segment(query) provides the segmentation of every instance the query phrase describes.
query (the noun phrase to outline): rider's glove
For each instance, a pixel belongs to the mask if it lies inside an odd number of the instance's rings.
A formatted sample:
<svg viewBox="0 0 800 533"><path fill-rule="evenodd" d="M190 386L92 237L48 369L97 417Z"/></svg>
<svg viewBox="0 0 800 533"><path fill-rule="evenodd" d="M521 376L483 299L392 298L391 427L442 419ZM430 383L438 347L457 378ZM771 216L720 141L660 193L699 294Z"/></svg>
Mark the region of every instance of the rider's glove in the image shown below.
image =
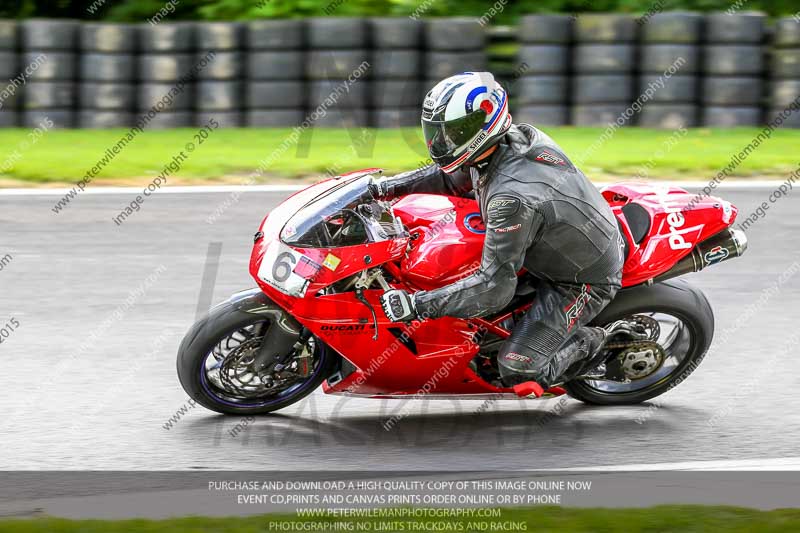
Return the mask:
<svg viewBox="0 0 800 533"><path fill-rule="evenodd" d="M378 181L373 180L368 186L369 190L373 197L373 198L377 200L382 199L389 199L389 196L387 188L387 184L384 180Z"/></svg>
<svg viewBox="0 0 800 533"><path fill-rule="evenodd" d="M385 314L392 322L402 322L411 320L418 317L415 307L413 294L410 294L404 290L394 289L385 292L380 298L381 304Z"/></svg>

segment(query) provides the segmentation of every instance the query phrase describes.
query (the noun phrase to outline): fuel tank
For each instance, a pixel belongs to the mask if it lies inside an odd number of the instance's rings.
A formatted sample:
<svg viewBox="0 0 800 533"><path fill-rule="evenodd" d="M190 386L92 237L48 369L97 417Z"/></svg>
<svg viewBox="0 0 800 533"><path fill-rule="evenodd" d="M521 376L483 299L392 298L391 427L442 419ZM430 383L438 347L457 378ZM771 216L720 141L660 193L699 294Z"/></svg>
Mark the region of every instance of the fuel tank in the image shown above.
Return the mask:
<svg viewBox="0 0 800 533"><path fill-rule="evenodd" d="M413 194L405 197L393 205L393 210L409 230L412 237L411 244L412 248L401 264L401 269L408 280L424 289L436 288L453 282L474 272L480 263L485 231L478 204L475 200L468 198L427 194Z"/></svg>

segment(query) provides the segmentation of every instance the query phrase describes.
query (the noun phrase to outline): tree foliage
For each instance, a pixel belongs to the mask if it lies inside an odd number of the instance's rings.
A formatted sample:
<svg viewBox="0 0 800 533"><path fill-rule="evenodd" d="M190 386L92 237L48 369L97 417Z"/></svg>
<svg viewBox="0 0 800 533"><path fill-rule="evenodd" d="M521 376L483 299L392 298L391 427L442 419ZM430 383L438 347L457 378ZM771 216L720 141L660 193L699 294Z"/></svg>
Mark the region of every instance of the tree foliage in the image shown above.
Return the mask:
<svg viewBox="0 0 800 533"><path fill-rule="evenodd" d="M498 23L512 23L522 14L539 13L624 12L638 14L679 9L699 11L724 11L736 4L730 0L172 0L175 9L167 18L171 20L247 20L251 19L320 16L375 16L386 15L407 16L416 12L422 16L481 16L494 6L496 11L503 10L493 19ZM49 17L62 17L136 22L148 19L164 7L168 0L0 0L0 16L8 18ZM799 0L740 0L741 10L759 10L774 16L794 14L800 10ZM88 8L93 5L97 8L92 10Z"/></svg>

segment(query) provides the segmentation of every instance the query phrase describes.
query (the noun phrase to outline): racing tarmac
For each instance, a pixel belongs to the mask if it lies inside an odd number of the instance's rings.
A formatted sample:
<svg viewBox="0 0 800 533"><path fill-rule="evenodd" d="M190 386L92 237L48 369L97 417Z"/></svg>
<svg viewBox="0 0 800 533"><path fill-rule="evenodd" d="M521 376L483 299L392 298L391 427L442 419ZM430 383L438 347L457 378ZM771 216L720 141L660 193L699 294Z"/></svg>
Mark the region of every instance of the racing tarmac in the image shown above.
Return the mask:
<svg viewBox="0 0 800 533"><path fill-rule="evenodd" d="M800 448L800 360L796 356L800 269L800 196L795 192L779 200L747 231L751 244L745 256L685 277L705 291L716 311L717 338L704 362L688 380L657 400L634 407L590 407L571 399L496 402L480 409L482 401L412 401L407 415L389 432L381 425L400 406L396 400L347 399L316 392L302 403L270 416L260 417L235 436L228 432L243 420L215 414L200 407L189 408L168 430L164 426L188 401L175 376L175 353L182 336L195 319L197 309L211 303L200 294L209 243L222 243L212 302L219 302L235 291L253 286L247 270L252 237L264 215L289 192L203 193L154 194L120 226L111 221L136 193L81 194L59 215L50 210L59 195L0 196L0 258L10 255L0 272L0 326L10 324L13 330L0 344L3 366L2 469L139 470L203 469L272 470L527 470L700 461L777 459L797 456ZM772 188L722 190L717 194L740 207L740 221L770 196ZM225 201L231 204L212 225L205 218Z"/></svg>

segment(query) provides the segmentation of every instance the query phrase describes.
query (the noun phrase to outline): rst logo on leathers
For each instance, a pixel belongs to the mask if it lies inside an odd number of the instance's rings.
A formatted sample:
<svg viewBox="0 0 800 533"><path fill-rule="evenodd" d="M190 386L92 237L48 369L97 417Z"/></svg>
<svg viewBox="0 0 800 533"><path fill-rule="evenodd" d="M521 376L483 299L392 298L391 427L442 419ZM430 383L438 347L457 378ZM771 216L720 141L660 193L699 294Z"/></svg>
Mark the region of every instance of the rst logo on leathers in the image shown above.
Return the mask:
<svg viewBox="0 0 800 533"><path fill-rule="evenodd" d="M544 150L535 157L536 160L553 165L566 166L566 160L546 150Z"/></svg>
<svg viewBox="0 0 800 533"><path fill-rule="evenodd" d="M514 199L505 198L499 197L501 198L496 198L491 200L487 205L487 209L491 210L495 208L501 208L510 205L514 204L516 200Z"/></svg>
<svg viewBox="0 0 800 533"><path fill-rule="evenodd" d="M488 201L486 206L487 214L487 218L490 222L501 223L506 219L519 211L521 203L519 198L506 194L500 194L491 197Z"/></svg>
<svg viewBox="0 0 800 533"><path fill-rule="evenodd" d="M504 359L510 361L514 361L527 364L530 364L532 361L531 357L521 354L514 352L510 352L504 355Z"/></svg>
<svg viewBox="0 0 800 533"><path fill-rule="evenodd" d="M584 311L586 306L590 298L589 294L591 287L588 283L581 286L581 291L575 300L570 304L565 307L565 314L568 324L567 331L571 330Z"/></svg>

